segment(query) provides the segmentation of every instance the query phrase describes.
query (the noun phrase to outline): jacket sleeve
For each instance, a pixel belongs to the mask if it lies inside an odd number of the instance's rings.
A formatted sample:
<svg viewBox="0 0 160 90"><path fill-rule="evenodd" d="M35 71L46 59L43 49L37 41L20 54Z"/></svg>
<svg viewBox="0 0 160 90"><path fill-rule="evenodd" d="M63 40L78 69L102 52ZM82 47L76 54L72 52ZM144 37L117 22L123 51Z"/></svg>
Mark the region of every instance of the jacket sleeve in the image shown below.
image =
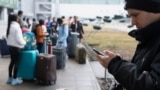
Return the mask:
<svg viewBox="0 0 160 90"><path fill-rule="evenodd" d="M15 28L17 29L16 32L16 37L17 43L21 46L25 46L26 42L23 37L21 28L19 27L20 28Z"/></svg>
<svg viewBox="0 0 160 90"><path fill-rule="evenodd" d="M81 33L84 34L83 26L81 22L80 24L81 28Z"/></svg>
<svg viewBox="0 0 160 90"><path fill-rule="evenodd" d="M155 63L151 64L151 71L144 71L139 73L137 68L138 68L136 64L128 62L125 60L123 60L119 57L118 56L112 60L109 64L108 71L114 76L116 80L128 90L158 90L157 87L158 86L159 86L157 81L155 80L160 80L160 66L159 68L160 64L160 55L154 59Z"/></svg>

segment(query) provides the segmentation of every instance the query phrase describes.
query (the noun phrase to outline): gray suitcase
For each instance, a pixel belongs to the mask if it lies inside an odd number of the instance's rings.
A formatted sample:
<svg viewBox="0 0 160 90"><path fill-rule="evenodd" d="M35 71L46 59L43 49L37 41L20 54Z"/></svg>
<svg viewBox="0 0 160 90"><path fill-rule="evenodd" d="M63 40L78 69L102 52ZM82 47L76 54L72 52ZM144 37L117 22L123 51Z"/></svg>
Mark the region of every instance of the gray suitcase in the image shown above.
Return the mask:
<svg viewBox="0 0 160 90"><path fill-rule="evenodd" d="M56 63L56 68L59 69L64 69L65 68L66 58L66 48L62 47L58 46L60 47L57 46L54 46L52 49L53 55L57 56L56 57L57 65Z"/></svg>
<svg viewBox="0 0 160 90"><path fill-rule="evenodd" d="M69 58L75 58L76 48L76 47L79 42L79 37L78 39L79 34L76 32L71 32L71 39L70 37L71 41L68 43L67 48L67 53Z"/></svg>

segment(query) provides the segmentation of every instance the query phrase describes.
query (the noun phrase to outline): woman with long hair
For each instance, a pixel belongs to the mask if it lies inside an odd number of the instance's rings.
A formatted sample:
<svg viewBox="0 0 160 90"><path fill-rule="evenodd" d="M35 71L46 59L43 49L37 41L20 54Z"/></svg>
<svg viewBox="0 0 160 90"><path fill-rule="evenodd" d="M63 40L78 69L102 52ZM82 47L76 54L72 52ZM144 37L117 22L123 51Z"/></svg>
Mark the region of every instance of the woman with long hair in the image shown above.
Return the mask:
<svg viewBox="0 0 160 90"><path fill-rule="evenodd" d="M20 57L20 50L24 47L26 43L24 39L23 38L22 31L20 27L20 24L16 21L18 20L18 16L13 14L9 14L8 17L8 23L6 37L7 45L9 46L9 50L11 58L8 70L9 70L9 73L7 83L13 85L17 85L22 83L23 81L17 78L18 66L20 60L19 55Z"/></svg>

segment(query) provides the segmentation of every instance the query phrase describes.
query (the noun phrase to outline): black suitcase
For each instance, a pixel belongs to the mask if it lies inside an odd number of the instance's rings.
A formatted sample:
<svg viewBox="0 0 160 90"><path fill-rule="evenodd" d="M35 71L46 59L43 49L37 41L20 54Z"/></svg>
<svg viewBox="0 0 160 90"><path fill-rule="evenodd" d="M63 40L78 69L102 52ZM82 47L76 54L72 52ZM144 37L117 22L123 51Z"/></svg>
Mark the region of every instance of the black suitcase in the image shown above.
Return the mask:
<svg viewBox="0 0 160 90"><path fill-rule="evenodd" d="M55 84L57 79L56 68L56 56L54 55L48 54L44 54L42 53L38 55L37 63L36 68L36 77L37 83L42 84L49 84L47 85Z"/></svg>
<svg viewBox="0 0 160 90"><path fill-rule="evenodd" d="M6 40L7 39L3 38L1 39L0 40L0 45L1 57L8 56L10 55L9 50L9 46L8 48Z"/></svg>

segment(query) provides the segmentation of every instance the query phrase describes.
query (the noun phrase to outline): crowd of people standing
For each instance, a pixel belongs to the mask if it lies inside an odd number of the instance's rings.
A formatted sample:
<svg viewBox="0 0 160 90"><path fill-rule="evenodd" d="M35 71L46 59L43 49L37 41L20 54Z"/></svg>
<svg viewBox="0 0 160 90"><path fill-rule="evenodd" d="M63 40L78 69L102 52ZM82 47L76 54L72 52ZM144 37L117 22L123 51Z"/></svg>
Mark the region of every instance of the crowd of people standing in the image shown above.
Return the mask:
<svg viewBox="0 0 160 90"><path fill-rule="evenodd" d="M23 49L26 44L26 42L23 37L23 33L28 32L33 32L35 35L37 46L39 53L43 53L44 42L46 37L58 36L56 41L55 44L57 47L60 43L63 47L67 48L67 38L69 34L69 32L75 32L79 33L79 38L82 39L84 33L82 25L78 20L78 17L76 16L73 17L73 21L71 16L69 19L66 19L65 16L64 16L57 18L53 17L52 20L50 16L46 22L44 19L42 19L37 20L34 18L30 18L26 17L23 15L23 11L19 10L17 14L14 14L12 13L8 15L8 22L6 36L7 45L9 46L9 50L11 57L10 63L8 69L8 78L7 83L13 85L23 84L23 80L19 79L17 76L18 69L18 65L20 60L20 57L19 59L21 49Z"/></svg>

